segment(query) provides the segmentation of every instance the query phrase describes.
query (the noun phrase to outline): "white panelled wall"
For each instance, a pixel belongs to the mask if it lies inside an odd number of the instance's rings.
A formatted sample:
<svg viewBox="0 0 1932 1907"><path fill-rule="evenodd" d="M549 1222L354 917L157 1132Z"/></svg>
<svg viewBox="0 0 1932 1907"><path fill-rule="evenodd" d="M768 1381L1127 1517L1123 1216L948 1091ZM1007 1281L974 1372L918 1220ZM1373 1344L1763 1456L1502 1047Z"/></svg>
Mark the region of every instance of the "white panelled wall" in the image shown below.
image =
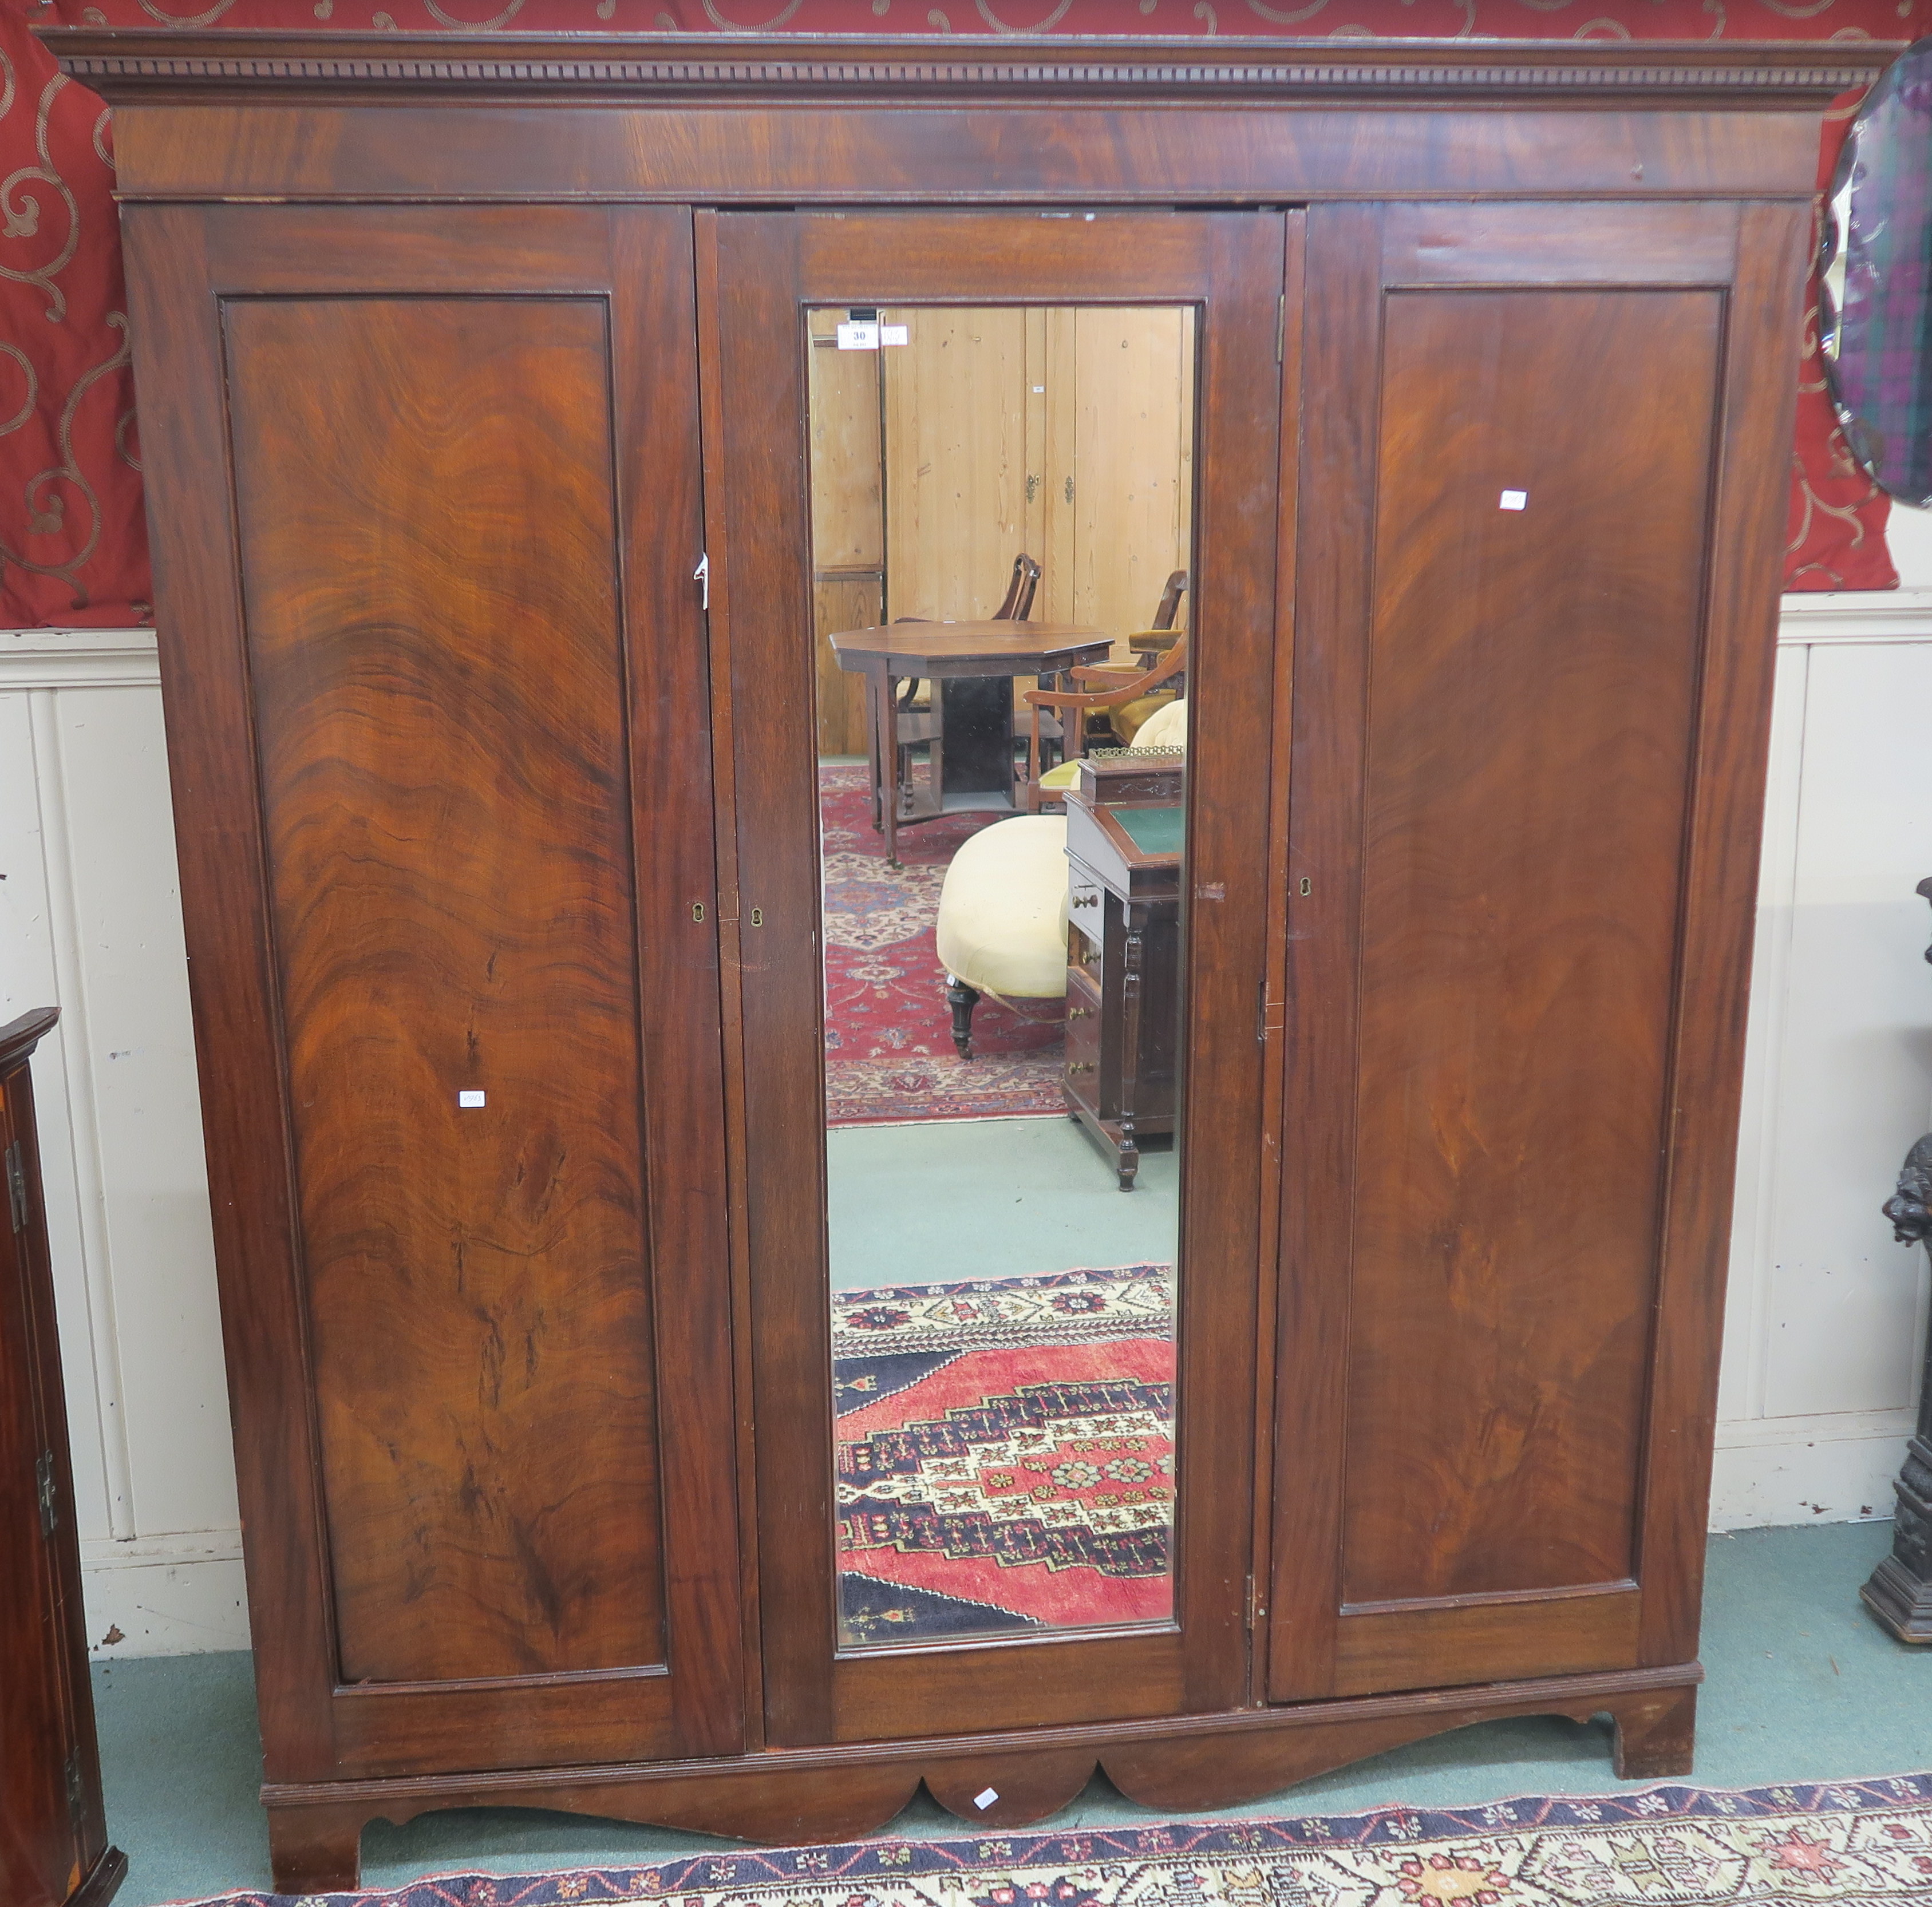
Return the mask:
<svg viewBox="0 0 1932 1907"><path fill-rule="evenodd" d="M178 1653L246 1646L239 1537L154 640L151 631L0 632L0 1022L34 1006L58 1005L62 1021L33 1062L90 1631L97 1653Z"/></svg>
<svg viewBox="0 0 1932 1907"><path fill-rule="evenodd" d="M62 1022L35 1062L91 1635L96 1654L173 1654L246 1646L247 1627L153 637L145 631L0 631L0 1021L33 1006L58 1004ZM1878 1212L1907 1146L1932 1123L1932 912L1912 892L1932 864L1932 517L1895 511L1893 544L1908 588L1893 594L1787 598L1784 616L1712 1525L1714 1528L1885 1516L1911 1418L1925 1305L1925 1254L1896 1246Z"/></svg>
<svg viewBox="0 0 1932 1907"><path fill-rule="evenodd" d="M1896 592L1787 596L1782 615L1712 1506L1713 1528L1891 1516L1892 1483L1912 1429L1925 1323L1926 1254L1897 1245L1878 1213L1909 1146L1932 1124L1932 910L1912 890L1932 866L1932 514L1894 506L1888 538L1904 587Z"/></svg>

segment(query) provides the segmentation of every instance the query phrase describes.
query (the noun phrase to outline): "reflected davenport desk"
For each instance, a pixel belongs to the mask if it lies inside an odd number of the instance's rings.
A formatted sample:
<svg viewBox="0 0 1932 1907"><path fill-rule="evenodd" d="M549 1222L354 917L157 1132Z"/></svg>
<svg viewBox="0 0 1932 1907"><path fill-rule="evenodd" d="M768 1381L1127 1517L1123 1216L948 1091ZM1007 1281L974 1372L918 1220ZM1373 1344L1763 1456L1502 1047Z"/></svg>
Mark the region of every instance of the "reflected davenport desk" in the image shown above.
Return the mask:
<svg viewBox="0 0 1932 1907"><path fill-rule="evenodd" d="M952 811L1018 812L1014 765L1013 679L1017 676L1055 676L1074 667L1106 661L1112 645L1103 632L1082 626L991 620L903 623L830 634L829 641L842 670L866 677L868 762L874 827L884 829L887 860L896 865L896 828ZM934 684L929 709L900 706L901 690L923 679ZM921 742L930 743L930 774L923 787L911 779L910 749Z"/></svg>
<svg viewBox="0 0 1932 1907"><path fill-rule="evenodd" d="M1113 1152L1120 1190L1133 1189L1142 1137L1172 1134L1175 1129L1178 1035L1180 881L1185 829L1185 757L1178 751L1106 751L1084 760L1066 801L1070 894L1064 1094L1068 1111Z"/></svg>

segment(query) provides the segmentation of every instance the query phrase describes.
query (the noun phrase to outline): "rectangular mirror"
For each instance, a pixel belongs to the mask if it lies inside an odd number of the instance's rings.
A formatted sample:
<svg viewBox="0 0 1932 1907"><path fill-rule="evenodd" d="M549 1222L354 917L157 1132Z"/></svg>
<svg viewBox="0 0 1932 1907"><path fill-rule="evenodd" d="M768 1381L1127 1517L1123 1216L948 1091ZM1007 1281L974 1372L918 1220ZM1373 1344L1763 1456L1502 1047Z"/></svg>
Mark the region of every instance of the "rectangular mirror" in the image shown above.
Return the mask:
<svg viewBox="0 0 1932 1907"><path fill-rule="evenodd" d="M1168 1621L1174 1611L1174 1389L1187 709L1186 651L1195 508L1196 313L1191 306L939 308L850 305L807 313L824 973L826 1122L840 1646L846 1649Z"/></svg>

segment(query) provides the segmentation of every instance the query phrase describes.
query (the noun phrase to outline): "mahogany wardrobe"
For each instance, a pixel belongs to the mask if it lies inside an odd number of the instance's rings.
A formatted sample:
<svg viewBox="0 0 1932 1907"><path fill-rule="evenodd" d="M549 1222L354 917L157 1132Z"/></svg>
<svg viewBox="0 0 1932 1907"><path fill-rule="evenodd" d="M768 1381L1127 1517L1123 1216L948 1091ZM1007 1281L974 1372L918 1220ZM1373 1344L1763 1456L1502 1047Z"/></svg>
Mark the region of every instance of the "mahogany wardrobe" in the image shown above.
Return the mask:
<svg viewBox="0 0 1932 1907"><path fill-rule="evenodd" d="M352 1886L369 1819L502 1803L775 1841L848 1837L887 1821L921 1783L974 1822L1036 1820L1096 1766L1156 1810L1196 1811L1487 1718L1550 1714L1612 1724L1625 1776L1690 1769L1703 1540L1792 412L1818 127L1895 49L1762 45L604 37L52 31L64 68L114 106L135 361L270 1815L278 1885ZM1053 1149L1078 1273L999 1257L1022 1192L980 1168L939 1232L915 1199L894 1291L982 1244L994 1275L1100 1311L1138 1302L1114 1228L1177 1213L1166 1337L1038 1489L1052 1568L1002 1549L977 1613L950 1554L847 1515L838 1184L890 1123L829 1127L812 463L836 324L908 333L934 312L1009 313L1086 365L1113 337L1090 313L1177 313L1187 412L1170 514L1190 574L1184 877L1178 905L1185 1094L1173 1152L1123 1195L1095 1147L1058 1117L1036 1119L1019 1166ZM1166 1425L1166 1497L1051 1501ZM1126 468L1128 452L1027 472L1027 507L1075 505ZM1090 1613L1003 1610L1000 1586L1107 1577ZM972 1120L933 1151L932 1173L992 1142Z"/></svg>

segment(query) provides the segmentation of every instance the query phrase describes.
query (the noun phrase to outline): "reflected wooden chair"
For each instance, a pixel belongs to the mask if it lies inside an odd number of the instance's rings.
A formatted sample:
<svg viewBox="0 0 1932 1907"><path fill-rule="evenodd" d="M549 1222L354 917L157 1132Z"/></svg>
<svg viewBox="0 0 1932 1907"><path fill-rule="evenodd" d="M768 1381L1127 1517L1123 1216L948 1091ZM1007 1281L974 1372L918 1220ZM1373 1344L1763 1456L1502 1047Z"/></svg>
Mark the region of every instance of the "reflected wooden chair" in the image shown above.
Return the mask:
<svg viewBox="0 0 1932 1907"><path fill-rule="evenodd" d="M1099 712L1099 736L1084 734L1081 745L1070 751L1066 747L1059 716L1046 712L1038 716L1038 748L1030 756L1028 768L1029 808L1037 798L1032 793L1043 775L1056 765L1079 757L1093 741L1108 736L1124 745L1131 745L1135 731L1161 704L1185 694L1184 675L1169 679L1150 696L1144 696L1144 708L1132 703ZM1182 601L1190 587L1189 571L1179 568L1168 575L1149 628L1129 634L1126 644L1142 671L1151 671L1172 646ZM1048 691L1056 685L1042 679L1037 687ZM1129 672L1133 664L1105 665ZM1124 672L1123 682L1132 678Z"/></svg>
<svg viewBox="0 0 1932 1907"><path fill-rule="evenodd" d="M1156 640L1160 634L1174 630L1180 603L1190 586L1189 572L1179 568L1168 576L1154 615L1146 631L1138 632L1130 638L1130 646L1137 653L1144 653L1153 658L1164 652L1167 646Z"/></svg>
<svg viewBox="0 0 1932 1907"><path fill-rule="evenodd" d="M1172 646L1168 634L1174 629L1182 598L1190 587L1189 574L1185 569L1172 571L1167 580L1153 622L1148 630L1132 634L1127 640L1130 652L1144 659L1143 666L1151 668ZM1123 745L1135 745L1138 730L1161 706L1186 694L1185 672L1171 678L1142 703L1130 703L1107 712L1106 722L1114 739Z"/></svg>
<svg viewBox="0 0 1932 1907"><path fill-rule="evenodd" d="M1163 692L1168 685L1185 679L1188 636L1183 630L1150 667L1142 671L1117 664L1095 665L1069 671L1072 688L1028 691L1024 697L1033 715L1029 742L1026 806L1034 814L1056 791L1043 787L1045 736L1042 726L1050 715L1056 719L1064 736L1072 738L1074 746L1060 767L1085 754L1088 716L1103 712L1111 716L1136 703L1146 703L1148 717L1175 698Z"/></svg>

